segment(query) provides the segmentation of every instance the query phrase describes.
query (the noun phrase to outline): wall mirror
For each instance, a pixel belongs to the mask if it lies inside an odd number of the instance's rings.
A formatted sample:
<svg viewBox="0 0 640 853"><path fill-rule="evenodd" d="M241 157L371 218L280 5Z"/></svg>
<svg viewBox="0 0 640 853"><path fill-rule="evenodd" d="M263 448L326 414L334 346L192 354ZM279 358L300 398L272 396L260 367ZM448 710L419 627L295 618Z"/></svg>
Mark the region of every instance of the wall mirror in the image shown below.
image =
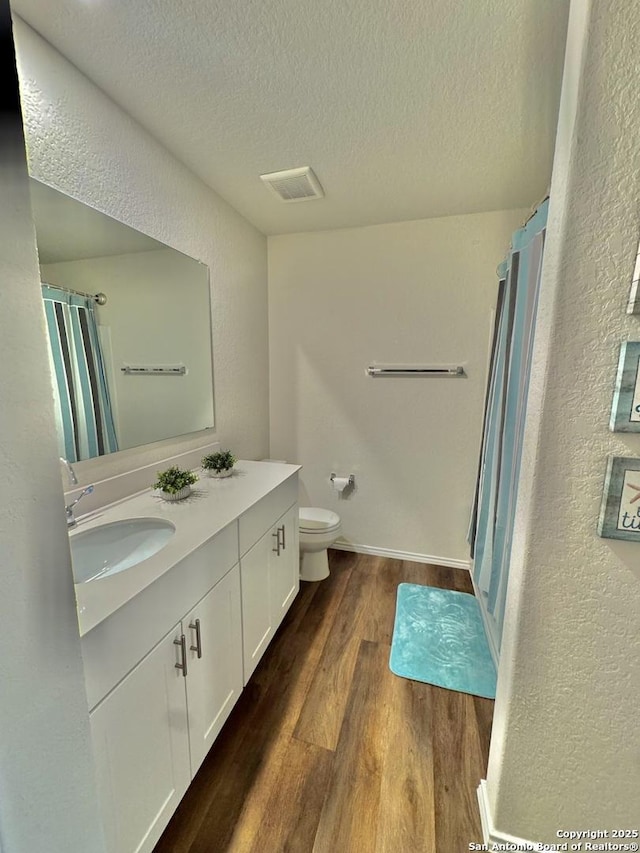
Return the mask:
<svg viewBox="0 0 640 853"><path fill-rule="evenodd" d="M36 231L54 391L59 453L70 461L77 461L213 427L213 397L209 271L205 265L31 178L31 199Z"/></svg>

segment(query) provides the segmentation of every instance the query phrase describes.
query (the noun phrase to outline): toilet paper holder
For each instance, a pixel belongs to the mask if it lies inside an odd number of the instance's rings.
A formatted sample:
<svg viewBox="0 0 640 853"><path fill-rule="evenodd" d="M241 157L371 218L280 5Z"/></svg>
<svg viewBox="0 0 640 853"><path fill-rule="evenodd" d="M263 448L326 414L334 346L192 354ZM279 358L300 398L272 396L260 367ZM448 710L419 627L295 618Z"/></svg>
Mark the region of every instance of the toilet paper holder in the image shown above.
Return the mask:
<svg viewBox="0 0 640 853"><path fill-rule="evenodd" d="M348 486L353 487L355 484L355 477L353 473L349 475L348 480ZM330 480L332 484L338 475L334 472L333 471L330 475Z"/></svg>

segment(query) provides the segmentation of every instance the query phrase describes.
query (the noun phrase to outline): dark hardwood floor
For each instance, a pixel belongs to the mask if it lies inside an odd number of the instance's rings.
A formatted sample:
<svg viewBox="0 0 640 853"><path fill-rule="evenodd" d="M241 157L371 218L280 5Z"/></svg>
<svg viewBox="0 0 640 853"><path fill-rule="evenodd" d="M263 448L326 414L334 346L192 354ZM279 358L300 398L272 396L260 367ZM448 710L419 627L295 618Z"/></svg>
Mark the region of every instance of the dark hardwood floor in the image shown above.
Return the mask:
<svg viewBox="0 0 640 853"><path fill-rule="evenodd" d="M284 622L155 849L155 853L447 853L461 853L482 840L476 796L477 784L486 772L493 702L396 677L388 668L397 583L412 582L472 592L466 571L330 550L331 577L319 584L304 583Z"/></svg>

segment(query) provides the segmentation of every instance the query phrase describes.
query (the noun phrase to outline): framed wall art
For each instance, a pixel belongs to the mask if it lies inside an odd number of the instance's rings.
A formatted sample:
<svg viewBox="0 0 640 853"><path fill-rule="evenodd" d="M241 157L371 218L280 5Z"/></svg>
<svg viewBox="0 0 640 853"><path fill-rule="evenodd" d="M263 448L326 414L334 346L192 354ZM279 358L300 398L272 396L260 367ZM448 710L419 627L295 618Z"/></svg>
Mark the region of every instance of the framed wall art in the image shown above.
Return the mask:
<svg viewBox="0 0 640 853"><path fill-rule="evenodd" d="M601 537L640 542L640 458L628 457L609 457L598 525L598 533Z"/></svg>
<svg viewBox="0 0 640 853"><path fill-rule="evenodd" d="M609 426L612 431L619 432L640 432L640 342L628 342L621 344L613 402Z"/></svg>
<svg viewBox="0 0 640 853"><path fill-rule="evenodd" d="M636 258L629 300L627 307L627 314L640 314L640 245L636 257Z"/></svg>

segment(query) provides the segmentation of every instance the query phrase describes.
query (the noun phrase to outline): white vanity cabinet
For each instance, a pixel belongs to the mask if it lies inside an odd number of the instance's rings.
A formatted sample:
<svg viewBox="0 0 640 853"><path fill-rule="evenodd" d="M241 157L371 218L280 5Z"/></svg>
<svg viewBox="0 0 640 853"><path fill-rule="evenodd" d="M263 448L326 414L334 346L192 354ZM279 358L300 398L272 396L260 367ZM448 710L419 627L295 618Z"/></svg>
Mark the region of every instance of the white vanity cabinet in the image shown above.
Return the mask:
<svg viewBox="0 0 640 853"><path fill-rule="evenodd" d="M187 694L188 720L192 777L196 773L240 695L243 689L242 646L242 624L239 569L237 565L195 606L182 623L187 654L188 668L185 679Z"/></svg>
<svg viewBox="0 0 640 853"><path fill-rule="evenodd" d="M250 675L294 599L299 587L297 473L287 466L286 476L244 499L242 490L250 485L238 477L236 483L211 485L209 505L202 498L187 512L187 505L166 512L178 523L183 512L190 534L218 519L215 532L158 575L154 581L81 636L81 640L98 786L108 853L151 853L154 847L240 695ZM270 467L262 468L261 463L247 463L246 478L252 473L273 478ZM242 509L221 525L222 512L234 498ZM122 579L115 578L92 582L107 595ZM142 505L138 514L152 514Z"/></svg>
<svg viewBox="0 0 640 853"><path fill-rule="evenodd" d="M112 692L90 715L98 792L108 853L129 853L152 850L191 781L186 701L184 679L175 667L176 655L174 640L181 633L178 625L155 648Z"/></svg>
<svg viewBox="0 0 640 853"><path fill-rule="evenodd" d="M271 586L270 606L272 622L277 629L298 592L300 583L299 570L299 530L298 507L296 503L279 519L275 526L276 542L280 545L271 551L269 566L269 575Z"/></svg>
<svg viewBox="0 0 640 853"><path fill-rule="evenodd" d="M228 716L242 690L242 646L239 569L236 564L174 628L90 714L99 792L109 853L127 853L151 851Z"/></svg>
<svg viewBox="0 0 640 853"><path fill-rule="evenodd" d="M240 519L239 537L241 557L244 669L244 685L248 681L299 589L299 565L297 496L288 481L261 501ZM266 528L256 543L249 547L253 537Z"/></svg>
<svg viewBox="0 0 640 853"><path fill-rule="evenodd" d="M270 602L271 597L269 572L268 568L271 558L273 543L273 531L269 530L242 558L242 593L244 684L246 685L275 631Z"/></svg>

